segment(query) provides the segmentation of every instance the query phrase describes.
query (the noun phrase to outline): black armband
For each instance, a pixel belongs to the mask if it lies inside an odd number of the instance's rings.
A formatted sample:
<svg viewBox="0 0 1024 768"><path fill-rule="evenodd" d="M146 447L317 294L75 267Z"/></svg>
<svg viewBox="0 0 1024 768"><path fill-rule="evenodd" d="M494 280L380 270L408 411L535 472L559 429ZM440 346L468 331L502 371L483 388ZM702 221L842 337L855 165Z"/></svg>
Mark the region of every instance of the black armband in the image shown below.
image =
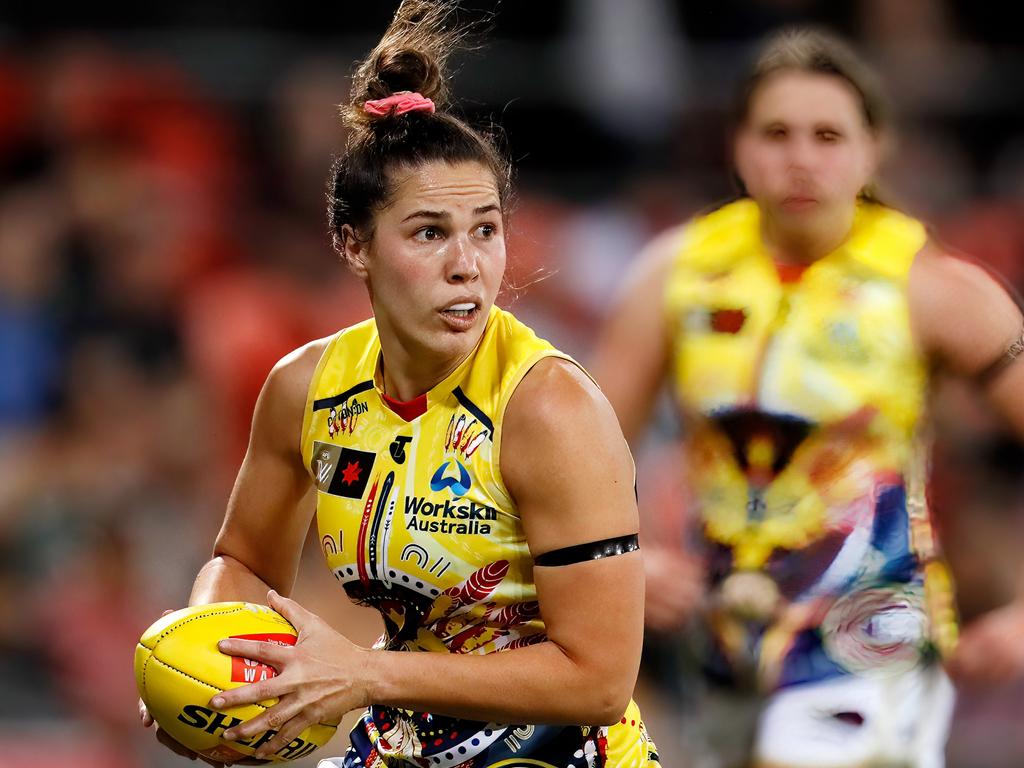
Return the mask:
<svg viewBox="0 0 1024 768"><path fill-rule="evenodd" d="M562 566L620 555L639 550L638 534L631 534L562 548L538 555L535 559L536 565L548 567Z"/></svg>

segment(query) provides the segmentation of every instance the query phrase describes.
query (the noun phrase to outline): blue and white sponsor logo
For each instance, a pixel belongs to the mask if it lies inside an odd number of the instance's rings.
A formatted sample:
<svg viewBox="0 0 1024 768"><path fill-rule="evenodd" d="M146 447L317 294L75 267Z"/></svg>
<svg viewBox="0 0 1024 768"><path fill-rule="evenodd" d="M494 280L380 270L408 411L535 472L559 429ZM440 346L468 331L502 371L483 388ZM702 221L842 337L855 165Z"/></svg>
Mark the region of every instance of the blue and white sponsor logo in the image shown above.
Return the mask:
<svg viewBox="0 0 1024 768"><path fill-rule="evenodd" d="M437 492L450 488L456 497L462 497L468 492L472 484L469 472L457 459L446 459L436 470L430 482L431 491ZM459 477L445 476L446 471L451 463L455 464L459 471Z"/></svg>

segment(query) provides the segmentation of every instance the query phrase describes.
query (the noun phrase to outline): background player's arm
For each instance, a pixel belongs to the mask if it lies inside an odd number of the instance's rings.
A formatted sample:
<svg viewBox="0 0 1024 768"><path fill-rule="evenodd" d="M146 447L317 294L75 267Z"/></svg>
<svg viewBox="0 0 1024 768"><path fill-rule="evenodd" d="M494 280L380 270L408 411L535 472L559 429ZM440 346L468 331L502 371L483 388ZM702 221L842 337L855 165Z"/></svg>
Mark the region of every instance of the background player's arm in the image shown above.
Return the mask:
<svg viewBox="0 0 1024 768"><path fill-rule="evenodd" d="M618 299L600 336L591 370L615 411L627 440L635 446L646 430L661 387L668 374L670 354L670 330L666 325L665 288L674 259L678 256L684 226L670 230L654 239L639 255L625 282L622 294ZM675 630L686 623L704 592L702 566L682 551L680 542L643 537L646 576L645 621L654 630ZM646 521L642 521L642 530L648 530Z"/></svg>
<svg viewBox="0 0 1024 768"><path fill-rule="evenodd" d="M614 409L627 440L632 444L641 437L648 423L659 391L667 372L669 353L669 337L665 322L664 299L665 285L672 262L678 251L681 230L677 228L658 237L637 257L637 261L627 277L622 295L617 301L601 334L590 370Z"/></svg>
<svg viewBox="0 0 1024 768"><path fill-rule="evenodd" d="M1009 345L1019 338L1024 320L1020 309L1003 287L983 269L930 248L918 256L910 275L910 301L912 325L920 347L939 367L956 375L974 378L988 399L1020 438L1024 437L1024 358L998 365ZM1024 643L1019 642L1024 630L1024 601L1019 600L977 619L965 628L955 652L946 664L950 673L961 681L988 682L1006 681L1024 674Z"/></svg>
<svg viewBox="0 0 1024 768"><path fill-rule="evenodd" d="M224 521L214 546L213 557L201 570L193 587L190 605L227 600L245 600L258 603L266 603L268 587L288 595L294 584L304 541L315 507L309 496L312 486L301 459L300 434L308 387L324 345L322 340L305 346L282 359L270 373L256 405L248 449L229 500Z"/></svg>
<svg viewBox="0 0 1024 768"><path fill-rule="evenodd" d="M271 601L301 632L293 649L239 640L224 641L221 650L268 662L280 670L278 677L220 694L212 703L220 708L279 696L280 704L224 735L228 738L245 737L272 727L280 733L261 749L270 753L312 723L372 703L487 721L521 723L606 724L617 721L626 709L638 670L642 634L643 572L639 551L560 567L535 567L534 578L549 640L531 646L487 655L369 651L358 648L294 602L272 595ZM634 497L632 461L612 410L595 385L576 366L561 360L545 359L526 376L508 406L500 445L502 474L520 512L531 551L538 554L568 546L636 533L638 522Z"/></svg>
<svg viewBox="0 0 1024 768"><path fill-rule="evenodd" d="M1019 338L1024 324L1021 309L1003 286L984 269L970 262L947 255L934 248L927 248L915 261L911 271L909 288L912 325L920 347L938 367L955 375L976 379L987 398L1019 436L1024 436L1024 359L992 368L1003 356L1009 345Z"/></svg>

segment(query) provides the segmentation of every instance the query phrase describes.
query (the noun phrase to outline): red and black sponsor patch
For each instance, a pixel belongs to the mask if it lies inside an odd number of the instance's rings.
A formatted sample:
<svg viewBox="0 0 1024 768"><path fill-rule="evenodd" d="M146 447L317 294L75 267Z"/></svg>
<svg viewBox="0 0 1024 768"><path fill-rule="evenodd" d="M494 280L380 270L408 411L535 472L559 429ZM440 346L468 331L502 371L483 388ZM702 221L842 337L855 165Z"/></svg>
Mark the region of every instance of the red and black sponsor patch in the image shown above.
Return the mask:
<svg viewBox="0 0 1024 768"><path fill-rule="evenodd" d="M370 474L375 460L375 453L344 447L340 452L331 482L327 492L330 494L348 498L361 499L368 483Z"/></svg>
<svg viewBox="0 0 1024 768"><path fill-rule="evenodd" d="M241 657L233 656L232 661L231 678L232 682L252 683L262 681L276 676L277 672L274 668L261 662ZM282 645L293 646L296 642L296 636L286 633L262 633L234 636L230 639L261 641Z"/></svg>

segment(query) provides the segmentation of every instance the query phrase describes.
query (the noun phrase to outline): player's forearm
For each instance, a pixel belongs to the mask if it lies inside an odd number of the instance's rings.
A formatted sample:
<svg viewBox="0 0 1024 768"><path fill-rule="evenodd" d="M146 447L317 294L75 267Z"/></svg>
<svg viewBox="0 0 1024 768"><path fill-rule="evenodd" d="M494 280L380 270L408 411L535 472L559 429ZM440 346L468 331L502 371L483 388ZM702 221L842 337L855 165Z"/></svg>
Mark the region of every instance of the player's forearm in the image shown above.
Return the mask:
<svg viewBox="0 0 1024 768"><path fill-rule="evenodd" d="M496 723L605 725L618 721L627 707L636 678L636 669L621 662L600 666L575 661L555 643L548 641L529 647L484 655L411 652L369 651L365 669L369 699L373 703Z"/></svg>
<svg viewBox="0 0 1024 768"><path fill-rule="evenodd" d="M217 555L205 564L195 580L188 605L195 605L226 601L244 601L262 604L266 603L269 586L249 568L235 558L224 555Z"/></svg>

